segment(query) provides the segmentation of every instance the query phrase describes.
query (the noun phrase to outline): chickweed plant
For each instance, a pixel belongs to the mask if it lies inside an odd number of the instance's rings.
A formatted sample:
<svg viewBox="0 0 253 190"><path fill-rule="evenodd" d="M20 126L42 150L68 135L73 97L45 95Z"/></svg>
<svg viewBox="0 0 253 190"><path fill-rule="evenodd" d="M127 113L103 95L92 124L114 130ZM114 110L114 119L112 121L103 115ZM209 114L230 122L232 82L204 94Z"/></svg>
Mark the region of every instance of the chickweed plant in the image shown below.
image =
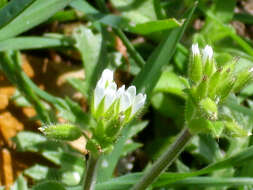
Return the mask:
<svg viewBox="0 0 253 190"><path fill-rule="evenodd" d="M251 134L253 126L253 88L252 84L253 72L253 51L249 27L252 23L252 15L248 14L247 1L224 0L203 1L187 0L183 1L149 0L142 1L134 0L98 0L94 1L74 0L0 0L0 70L11 83L16 87L16 91L10 100L15 103L9 106L33 107L37 114L31 118L39 129L20 131L14 138L6 140L4 129L0 121L0 153L7 149L15 162L17 151L24 155L28 152L37 159L35 164L25 163L26 167L17 178L11 189L16 190L161 190L167 189L176 190L208 189L227 190L235 189L242 190L251 189L253 184L253 143ZM65 84L70 86L58 96L50 94L47 90L56 93L57 89L50 89L42 90L36 83L47 77L46 66L64 70L69 70L79 77L68 78ZM31 57L31 66L34 58L36 67L43 63L43 72L38 81L28 77L24 68L24 60ZM11 185L6 183L8 176L5 167L0 166L0 183L9 190ZM6 161L0 154L0 165ZM5 85L4 79L0 76L0 84ZM237 33L238 25L244 32ZM8 140L12 141L14 146L9 145ZM78 69L77 75L72 69ZM0 110L1 117L5 110Z"/></svg>

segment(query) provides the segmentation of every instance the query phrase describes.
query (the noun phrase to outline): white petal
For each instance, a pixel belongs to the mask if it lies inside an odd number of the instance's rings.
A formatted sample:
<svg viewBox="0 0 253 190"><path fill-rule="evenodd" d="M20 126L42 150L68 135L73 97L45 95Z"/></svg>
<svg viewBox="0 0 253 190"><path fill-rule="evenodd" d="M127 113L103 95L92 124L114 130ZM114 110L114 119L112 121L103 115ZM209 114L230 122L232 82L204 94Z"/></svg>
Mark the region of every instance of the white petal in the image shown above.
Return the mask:
<svg viewBox="0 0 253 190"><path fill-rule="evenodd" d="M105 92L104 88L101 88L97 86L95 89L94 94L94 107L95 111L98 107L98 106L103 98L105 94Z"/></svg>
<svg viewBox="0 0 253 190"><path fill-rule="evenodd" d="M112 104L116 99L116 90L117 88L116 83L112 83L108 86L109 87L105 89L105 110L107 110Z"/></svg>
<svg viewBox="0 0 253 190"><path fill-rule="evenodd" d="M105 88L106 86L106 84L108 84L112 82L113 82L113 71L109 70L110 69L105 69L102 74L99 80L100 81L98 81L96 86L100 87L101 88Z"/></svg>
<svg viewBox="0 0 253 190"><path fill-rule="evenodd" d="M125 85L121 86L117 91L117 98L120 98L121 96L125 91Z"/></svg>
<svg viewBox="0 0 253 190"><path fill-rule="evenodd" d="M144 95L140 93L135 97L132 109L131 117L132 116L137 112L144 106L146 98L146 94Z"/></svg>
<svg viewBox="0 0 253 190"><path fill-rule="evenodd" d="M193 44L192 47L192 51L193 55L195 55L200 54L200 53L199 49L198 44Z"/></svg>
<svg viewBox="0 0 253 190"><path fill-rule="evenodd" d="M136 87L134 86L130 86L127 90L126 92L130 95L130 99L132 103L133 102L136 95Z"/></svg>
<svg viewBox="0 0 253 190"><path fill-rule="evenodd" d="M105 69L102 74L101 78L105 81L111 82L112 80L113 82L113 71L112 71L109 69Z"/></svg>
<svg viewBox="0 0 253 190"><path fill-rule="evenodd" d="M207 44L203 50L203 60L212 59L213 55L213 50L211 46L208 45Z"/></svg>
<svg viewBox="0 0 253 190"><path fill-rule="evenodd" d="M131 106L131 102L130 98L129 93L124 92L121 96L120 99L120 107L119 111L122 112L123 112L128 108Z"/></svg>

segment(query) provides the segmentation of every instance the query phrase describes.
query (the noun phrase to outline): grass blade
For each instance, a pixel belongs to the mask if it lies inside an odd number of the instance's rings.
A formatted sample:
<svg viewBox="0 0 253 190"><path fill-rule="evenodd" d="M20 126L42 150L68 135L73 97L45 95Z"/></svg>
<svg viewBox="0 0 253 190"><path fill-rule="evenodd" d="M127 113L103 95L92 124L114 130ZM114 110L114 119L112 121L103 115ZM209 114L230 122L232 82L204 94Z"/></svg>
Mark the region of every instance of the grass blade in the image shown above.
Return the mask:
<svg viewBox="0 0 253 190"><path fill-rule="evenodd" d="M62 36L61 38L43 37L21 37L11 38L6 40L0 41L0 51L14 50L18 50L37 49L54 47L62 47L71 46L74 44L72 39Z"/></svg>
<svg viewBox="0 0 253 190"><path fill-rule="evenodd" d="M36 0L11 0L0 12L0 19L1 17L0 28L1 28L7 24L19 14L28 6Z"/></svg>
<svg viewBox="0 0 253 190"><path fill-rule="evenodd" d="M24 32L41 23L45 21L49 18L59 10L63 8L68 4L69 4L71 0L37 0L28 6L7 25L0 29L0 40L8 39Z"/></svg>

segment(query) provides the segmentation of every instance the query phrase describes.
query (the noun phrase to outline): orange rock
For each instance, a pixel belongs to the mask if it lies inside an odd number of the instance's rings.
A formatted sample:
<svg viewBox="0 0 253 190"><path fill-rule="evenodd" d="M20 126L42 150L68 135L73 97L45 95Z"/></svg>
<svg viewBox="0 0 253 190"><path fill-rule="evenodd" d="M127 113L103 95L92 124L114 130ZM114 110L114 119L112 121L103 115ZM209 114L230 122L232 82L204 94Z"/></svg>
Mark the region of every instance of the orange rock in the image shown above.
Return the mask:
<svg viewBox="0 0 253 190"><path fill-rule="evenodd" d="M2 159L1 158L2 162L3 179L3 181L6 186L6 190L10 189L10 187L13 183L14 179L12 165L12 161L11 154L8 150L8 149L3 148L5 149L2 149L1 153Z"/></svg>
<svg viewBox="0 0 253 190"><path fill-rule="evenodd" d="M74 141L69 142L70 145L77 150L82 153L87 154L86 145L87 141L83 136L78 139Z"/></svg>
<svg viewBox="0 0 253 190"><path fill-rule="evenodd" d="M5 94L0 94L0 110L1 110L5 109L8 105L8 96Z"/></svg>
<svg viewBox="0 0 253 190"><path fill-rule="evenodd" d="M11 145L11 143L10 138L14 137L18 131L22 130L24 128L23 124L18 121L10 112L5 112L0 114L0 131L2 135L4 140L7 144Z"/></svg>
<svg viewBox="0 0 253 190"><path fill-rule="evenodd" d="M28 117L30 117L28 118L32 117L36 116L36 112L34 108L30 107L23 107L22 109L24 114Z"/></svg>
<svg viewBox="0 0 253 190"><path fill-rule="evenodd" d="M33 69L29 63L27 58L24 54L22 57L22 64L23 62L22 67L24 71L28 76L32 78L32 76L33 78L35 74Z"/></svg>
<svg viewBox="0 0 253 190"><path fill-rule="evenodd" d="M0 87L0 94L4 94L8 96L9 99L15 92L15 87L11 86L6 86L4 87Z"/></svg>

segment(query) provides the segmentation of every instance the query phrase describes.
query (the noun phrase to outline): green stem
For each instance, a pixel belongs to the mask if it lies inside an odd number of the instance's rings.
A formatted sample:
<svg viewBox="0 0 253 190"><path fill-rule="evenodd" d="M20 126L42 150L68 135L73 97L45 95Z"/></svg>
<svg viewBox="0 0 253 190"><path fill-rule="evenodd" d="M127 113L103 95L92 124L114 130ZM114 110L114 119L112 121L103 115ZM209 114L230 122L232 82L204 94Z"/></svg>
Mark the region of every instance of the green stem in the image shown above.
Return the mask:
<svg viewBox="0 0 253 190"><path fill-rule="evenodd" d="M97 170L100 162L99 163L100 158L99 156L95 156L91 154L90 153L90 157L88 161L86 173L85 178L83 190L94 190L95 188L96 178L97 174Z"/></svg>
<svg viewBox="0 0 253 190"><path fill-rule="evenodd" d="M133 45L121 29L115 28L113 28L114 33L120 38L126 47L129 53L133 58L138 66L141 68L145 65L145 61L142 57L137 51L134 47ZM106 12L104 13L109 13L109 11L107 7L106 6L105 2L102 0L96 0L97 3L101 11Z"/></svg>
<svg viewBox="0 0 253 190"><path fill-rule="evenodd" d="M139 182L132 187L131 190L144 190L156 180L164 171L164 170L168 168L178 156L184 149L185 145L189 142L192 136L188 128L184 128L179 135L175 141L166 152L162 155L142 177Z"/></svg>
<svg viewBox="0 0 253 190"><path fill-rule="evenodd" d="M118 36L122 41L126 47L129 53L133 58L138 66L141 68L145 65L145 62L141 55L140 55L129 40L126 36L122 30L118 29L113 29L113 30Z"/></svg>

